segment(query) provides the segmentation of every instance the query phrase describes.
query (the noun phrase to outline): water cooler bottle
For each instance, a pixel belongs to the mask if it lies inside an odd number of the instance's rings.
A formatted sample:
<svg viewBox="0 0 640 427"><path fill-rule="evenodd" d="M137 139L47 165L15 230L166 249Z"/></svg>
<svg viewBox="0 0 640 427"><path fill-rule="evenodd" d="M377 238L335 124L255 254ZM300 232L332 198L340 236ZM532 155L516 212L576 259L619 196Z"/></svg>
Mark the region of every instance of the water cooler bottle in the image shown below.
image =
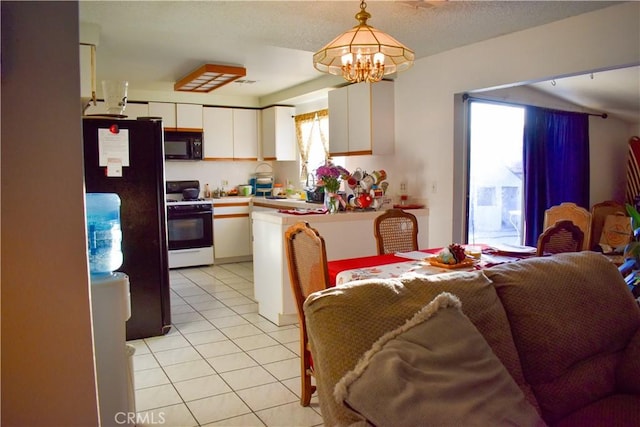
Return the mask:
<svg viewBox="0 0 640 427"><path fill-rule="evenodd" d="M133 354L136 349L126 343L126 322L131 315L129 279L126 274L114 271L122 265L120 218L119 214L120 200L116 194L100 193L88 193L86 198L87 212L88 253L91 276L91 297L98 396L101 426L135 425L135 405L133 375Z"/></svg>

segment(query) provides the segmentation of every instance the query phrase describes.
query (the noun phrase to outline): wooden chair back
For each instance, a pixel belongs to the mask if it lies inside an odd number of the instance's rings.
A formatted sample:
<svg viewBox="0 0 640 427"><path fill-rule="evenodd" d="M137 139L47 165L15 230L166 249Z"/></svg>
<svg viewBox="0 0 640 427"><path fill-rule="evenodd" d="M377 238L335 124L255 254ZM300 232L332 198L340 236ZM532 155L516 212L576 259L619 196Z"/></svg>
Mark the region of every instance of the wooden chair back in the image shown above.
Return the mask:
<svg viewBox="0 0 640 427"><path fill-rule="evenodd" d="M545 211L544 220L544 230L558 222L564 220L570 220L582 231L584 238L581 250L589 250L591 246L590 240L591 236L591 213L587 210L571 202L565 202L551 207Z"/></svg>
<svg viewBox="0 0 640 427"><path fill-rule="evenodd" d="M303 307L304 302L311 293L325 289L329 286L329 275L327 265L326 249L324 240L317 231L306 222L298 222L287 229L285 233L286 250L288 262L288 267L291 286L296 304L299 322L300 336L301 382L301 406L308 406L315 387L310 383L313 372Z"/></svg>
<svg viewBox="0 0 640 427"><path fill-rule="evenodd" d="M609 215L622 214L627 215L624 205L614 201L605 201L593 205L591 209L592 222L591 225L591 234L590 249L592 249L599 244L606 218Z"/></svg>
<svg viewBox="0 0 640 427"><path fill-rule="evenodd" d="M578 252L582 250L584 238L583 231L570 220L562 220L557 222L552 226L547 228L539 237L537 244L537 256L542 256L566 252Z"/></svg>
<svg viewBox="0 0 640 427"><path fill-rule="evenodd" d="M374 234L377 245L377 250L379 255L383 254L418 250L418 243L417 239L418 231L418 225L416 217L412 214L399 209L390 209L374 219Z"/></svg>

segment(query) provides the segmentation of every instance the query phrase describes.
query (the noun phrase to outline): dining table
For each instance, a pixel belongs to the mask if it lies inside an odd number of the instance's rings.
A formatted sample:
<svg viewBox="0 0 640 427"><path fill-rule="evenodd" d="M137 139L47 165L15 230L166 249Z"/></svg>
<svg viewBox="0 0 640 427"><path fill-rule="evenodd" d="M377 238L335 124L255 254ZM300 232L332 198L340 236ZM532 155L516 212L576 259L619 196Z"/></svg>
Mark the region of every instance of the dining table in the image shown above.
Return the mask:
<svg viewBox="0 0 640 427"><path fill-rule="evenodd" d="M530 249L519 252L509 252L501 251L487 245L473 245L481 247L481 254L479 259L467 258L467 262L462 265L445 266L441 264L434 265L428 260L440 252L443 248L432 248L415 251L394 253L353 258L330 261L327 264L330 282L330 286L340 285L351 281L377 278L382 279L405 277L409 275L426 275L445 274L457 271L473 271L508 262L514 262L534 255Z"/></svg>

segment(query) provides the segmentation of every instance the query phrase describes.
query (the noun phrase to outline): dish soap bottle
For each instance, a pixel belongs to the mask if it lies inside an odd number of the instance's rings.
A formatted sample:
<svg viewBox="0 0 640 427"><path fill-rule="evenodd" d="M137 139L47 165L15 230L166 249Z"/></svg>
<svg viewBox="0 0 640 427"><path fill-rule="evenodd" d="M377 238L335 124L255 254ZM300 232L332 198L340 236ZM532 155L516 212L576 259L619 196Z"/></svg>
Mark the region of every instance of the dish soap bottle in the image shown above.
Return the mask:
<svg viewBox="0 0 640 427"><path fill-rule="evenodd" d="M209 183L205 184L204 194L204 198L207 199L211 198L211 193L209 187Z"/></svg>

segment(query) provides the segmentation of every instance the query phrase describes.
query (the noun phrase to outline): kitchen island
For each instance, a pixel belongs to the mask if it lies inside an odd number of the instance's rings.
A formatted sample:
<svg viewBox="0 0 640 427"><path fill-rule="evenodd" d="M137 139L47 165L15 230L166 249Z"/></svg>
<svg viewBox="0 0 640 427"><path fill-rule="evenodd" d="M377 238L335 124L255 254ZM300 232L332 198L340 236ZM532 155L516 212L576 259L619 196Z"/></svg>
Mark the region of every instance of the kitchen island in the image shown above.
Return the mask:
<svg viewBox="0 0 640 427"><path fill-rule="evenodd" d="M385 210L342 212L333 215L325 214L298 215L282 213L272 209L258 210L252 209L254 288L254 296L258 304L259 314L279 326L297 323L297 312L290 284L284 236L286 229L299 221L306 221L319 232L325 241L328 261L341 259L368 256L377 254L373 225L374 218L382 214ZM413 209L409 211L418 219L418 248L428 248L428 209ZM307 204L308 208L321 207L321 205Z"/></svg>

